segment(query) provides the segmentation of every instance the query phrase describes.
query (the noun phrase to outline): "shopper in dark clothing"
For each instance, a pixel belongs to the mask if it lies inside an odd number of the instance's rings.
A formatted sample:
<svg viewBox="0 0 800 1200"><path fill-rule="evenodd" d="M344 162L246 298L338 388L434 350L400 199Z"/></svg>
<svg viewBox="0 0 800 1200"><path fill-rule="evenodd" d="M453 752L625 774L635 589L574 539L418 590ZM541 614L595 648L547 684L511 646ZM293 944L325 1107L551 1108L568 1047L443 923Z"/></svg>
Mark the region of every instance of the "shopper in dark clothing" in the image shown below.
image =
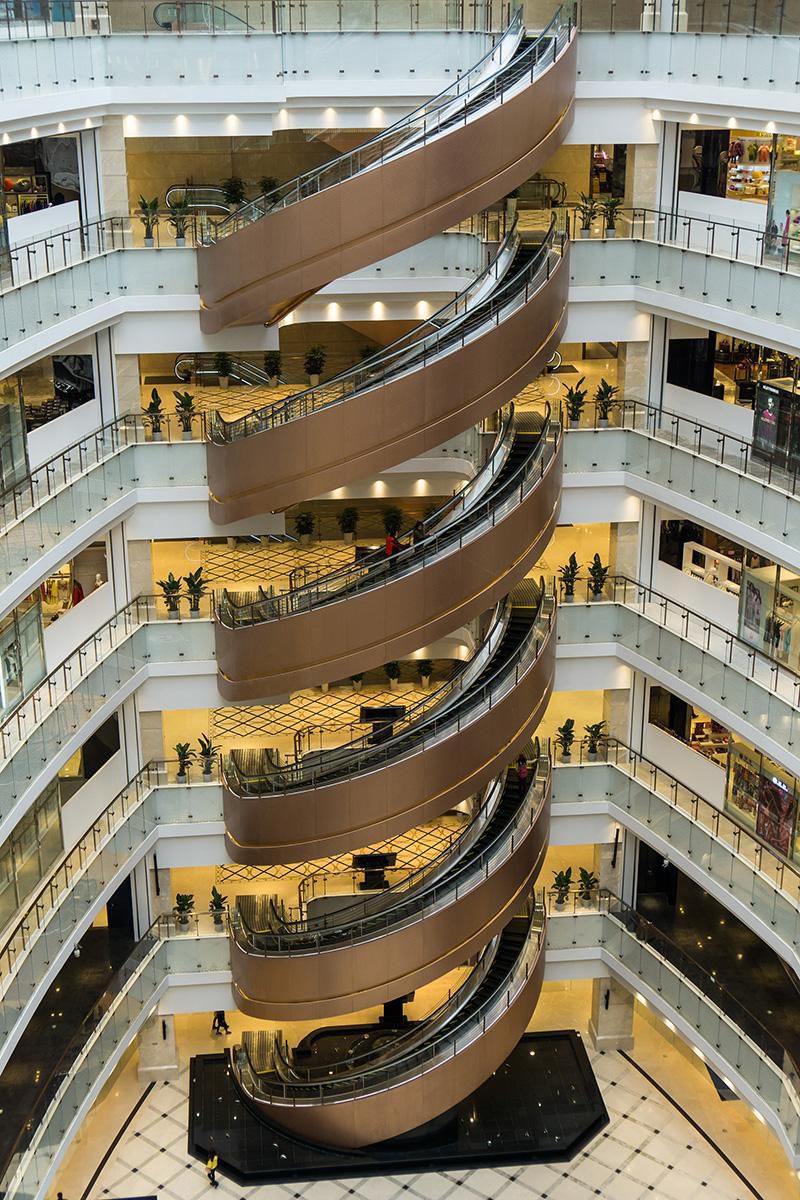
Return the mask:
<svg viewBox="0 0 800 1200"><path fill-rule="evenodd" d="M222 1036L223 1030L226 1035L232 1033L227 1023L224 1010L217 1010L214 1014L212 1025L212 1032Z"/></svg>

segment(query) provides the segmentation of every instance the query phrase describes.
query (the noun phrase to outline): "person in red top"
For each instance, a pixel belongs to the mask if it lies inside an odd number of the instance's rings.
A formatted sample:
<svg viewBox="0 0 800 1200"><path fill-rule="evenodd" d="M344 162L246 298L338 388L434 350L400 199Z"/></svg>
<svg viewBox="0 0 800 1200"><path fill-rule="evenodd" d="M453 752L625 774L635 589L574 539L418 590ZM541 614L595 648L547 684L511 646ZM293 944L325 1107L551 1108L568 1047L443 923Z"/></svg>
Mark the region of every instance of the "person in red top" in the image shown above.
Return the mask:
<svg viewBox="0 0 800 1200"><path fill-rule="evenodd" d="M386 536L385 549L386 556L390 561L389 566L390 570L395 570L396 564L391 561L401 548L400 542L395 534L390 532Z"/></svg>

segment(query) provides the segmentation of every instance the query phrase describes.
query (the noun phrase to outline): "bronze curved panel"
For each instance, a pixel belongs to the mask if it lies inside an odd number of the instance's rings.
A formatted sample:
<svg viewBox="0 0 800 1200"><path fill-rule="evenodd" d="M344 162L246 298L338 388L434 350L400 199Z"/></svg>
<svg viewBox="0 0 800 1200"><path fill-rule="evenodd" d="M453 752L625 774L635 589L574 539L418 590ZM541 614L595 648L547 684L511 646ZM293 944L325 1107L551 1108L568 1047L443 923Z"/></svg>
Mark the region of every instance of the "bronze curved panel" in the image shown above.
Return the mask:
<svg viewBox="0 0 800 1200"><path fill-rule="evenodd" d="M267 1020L302 1020L334 1017L380 1004L430 983L478 952L504 927L534 885L547 849L550 820L550 790L538 815L507 859L476 887L446 907L408 925L369 940L316 953L292 955L247 955L231 937L230 950L234 995L238 1007L248 1015Z"/></svg>
<svg viewBox="0 0 800 1200"><path fill-rule="evenodd" d="M572 42L551 67L518 94L469 123L395 159L270 214L210 246L197 249L202 331L210 334L232 325L267 322L275 305L323 286L331 281L405 249L456 224L506 194L530 177L564 140L572 122L576 69L576 40Z"/></svg>
<svg viewBox="0 0 800 1200"><path fill-rule="evenodd" d="M569 278L569 248L549 279L521 308L479 338L431 363L385 384L277 428L224 444L206 443L211 519L226 523L282 508L338 487L348 485L433 448L502 407L539 375L562 339L566 324Z"/></svg>
<svg viewBox="0 0 800 1200"><path fill-rule="evenodd" d="M229 700L250 701L340 679L413 652L490 608L533 568L552 536L558 518L562 475L562 440L539 482L508 515L463 547L441 555L423 567L384 584L308 611L271 621L232 629L216 622L215 635L219 691Z"/></svg>
<svg viewBox="0 0 800 1200"><path fill-rule="evenodd" d="M537 658L516 683L491 709L451 736L386 766L323 786L268 796L242 798L223 787L226 846L231 861L245 864L266 865L298 862L355 850L401 834L413 826L439 816L486 785L520 751L541 720L552 689L555 661L555 629L553 624Z"/></svg>
<svg viewBox="0 0 800 1200"><path fill-rule="evenodd" d="M325 1105L296 1106L254 1102L265 1118L312 1142L343 1147L365 1146L402 1134L440 1115L468 1096L504 1062L524 1033L538 1002L544 977L545 955L543 935L535 964L519 993L498 1019L461 1051L423 1074L386 1090Z"/></svg>

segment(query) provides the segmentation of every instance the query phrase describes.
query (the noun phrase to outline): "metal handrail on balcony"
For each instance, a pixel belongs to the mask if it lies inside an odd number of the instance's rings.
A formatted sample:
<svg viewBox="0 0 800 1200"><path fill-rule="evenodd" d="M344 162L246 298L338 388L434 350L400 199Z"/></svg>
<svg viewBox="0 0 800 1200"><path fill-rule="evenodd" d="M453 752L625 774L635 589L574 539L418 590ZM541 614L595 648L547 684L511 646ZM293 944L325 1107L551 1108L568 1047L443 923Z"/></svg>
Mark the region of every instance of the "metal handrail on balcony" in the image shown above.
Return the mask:
<svg viewBox="0 0 800 1200"><path fill-rule="evenodd" d="M320 576L312 582L271 597L265 595L239 601L234 593L225 591L215 605L215 618L226 628L241 628L285 618L318 609L327 604L341 601L375 587L390 585L411 572L422 569L443 555L462 548L488 526L493 527L527 496L544 475L557 453L561 435L559 422L551 420L548 404L540 435L526 460L500 486L493 486L475 503L469 504L473 489L466 489L463 507L458 501L460 493L446 503L425 525L423 539L388 557L382 548L353 563ZM444 515L448 522L440 529Z"/></svg>
<svg viewBox="0 0 800 1200"><path fill-rule="evenodd" d="M519 306L528 302L549 279L556 264L563 255L567 239L554 220L532 259L510 278L503 279L484 299L480 295L488 281L502 269L504 251L516 235L514 230L507 234L494 261L455 298L394 343L322 385L317 385L254 411L246 416L228 421L216 412L209 422L209 437L215 443L230 442L275 428L352 398L354 394L380 386L413 369L426 366L439 355L464 345L482 329L497 325Z"/></svg>
<svg viewBox="0 0 800 1200"><path fill-rule="evenodd" d="M289 796L295 791L321 787L377 769L398 758L426 750L435 742L459 732L473 722L481 710L490 710L515 687L538 659L541 650L552 634L555 608L553 591L546 592L542 578L537 606L528 634L503 664L494 668L490 664L483 673L489 676L482 682L470 683L445 707L409 727L403 722L403 731L378 745L371 744L371 734L332 751L333 759L308 765L300 763L281 771L245 774L229 754L224 761L223 772L226 788L243 799L280 795Z"/></svg>
<svg viewBox="0 0 800 1200"><path fill-rule="evenodd" d="M571 6L561 6L545 29L522 54L516 54L503 64L503 54L509 44L518 41L522 30L522 10L518 9L505 33L493 47L453 84L358 148L320 167L311 169L251 202L210 228L209 241L214 242L232 234L267 215L352 178L362 172L426 144L451 129L465 124L483 106L503 104L509 92L527 77L531 82L558 58L559 53L569 44L573 31Z"/></svg>

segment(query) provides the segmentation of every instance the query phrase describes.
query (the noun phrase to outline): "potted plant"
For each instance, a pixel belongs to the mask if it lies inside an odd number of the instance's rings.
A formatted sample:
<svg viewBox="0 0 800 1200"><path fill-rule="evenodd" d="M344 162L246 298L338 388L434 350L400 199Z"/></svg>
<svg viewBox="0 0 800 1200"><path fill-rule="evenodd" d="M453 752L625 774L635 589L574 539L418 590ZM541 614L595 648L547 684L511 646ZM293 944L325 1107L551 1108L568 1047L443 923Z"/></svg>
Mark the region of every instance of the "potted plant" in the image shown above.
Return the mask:
<svg viewBox="0 0 800 1200"><path fill-rule="evenodd" d="M265 175L258 180L258 187L261 195L265 196L279 188L281 183L275 176Z"/></svg>
<svg viewBox="0 0 800 1200"><path fill-rule="evenodd" d="M304 368L308 376L310 386L314 387L318 385L320 381L320 377L324 369L327 356L324 347L320 345L314 345L309 348L304 360Z"/></svg>
<svg viewBox="0 0 800 1200"><path fill-rule="evenodd" d="M579 870L579 883L578 888L580 901L585 905L591 903L592 897L598 886L599 882L598 877L591 871L581 867Z"/></svg>
<svg viewBox="0 0 800 1200"><path fill-rule="evenodd" d="M562 911L568 899L572 882L572 868L569 867L565 869L554 873L554 879L553 890L555 893L555 907Z"/></svg>
<svg viewBox="0 0 800 1200"><path fill-rule="evenodd" d="M597 600L601 597L609 571L609 567L602 564L599 554L596 552L588 569L589 577L589 589L592 600Z"/></svg>
<svg viewBox="0 0 800 1200"><path fill-rule="evenodd" d="M431 659L418 659L416 665L421 685L424 690L429 689L433 667L433 662Z"/></svg>
<svg viewBox="0 0 800 1200"><path fill-rule="evenodd" d="M391 534L395 536L399 534L403 521L403 515L401 510L395 506L388 506L383 509L382 518L385 532L387 536Z"/></svg>
<svg viewBox="0 0 800 1200"><path fill-rule="evenodd" d="M563 589L563 601L567 603L572 603L574 599L574 590L580 569L580 565L577 560L575 552L570 555L568 563L559 567L558 572L561 578Z"/></svg>
<svg viewBox="0 0 800 1200"><path fill-rule="evenodd" d="M602 745L608 740L608 736L606 732L607 723L604 719L600 721L584 726L587 737L587 757L593 761L597 759Z"/></svg>
<svg viewBox="0 0 800 1200"><path fill-rule="evenodd" d="M363 677L363 673L357 673L350 676L351 683L355 692L360 692L362 687Z"/></svg>
<svg viewBox="0 0 800 1200"><path fill-rule="evenodd" d="M148 200L140 194L138 212L144 228L144 246L151 249L154 245L154 230L159 221L158 209L159 205L158 197Z"/></svg>
<svg viewBox="0 0 800 1200"><path fill-rule="evenodd" d="M616 224L617 215L623 204L622 198L612 197L601 201L600 208L605 221L605 236L608 238L615 238Z"/></svg>
<svg viewBox="0 0 800 1200"><path fill-rule="evenodd" d="M154 387L151 392L151 397L148 405L145 411L149 419L152 441L162 441L162 422L163 418L162 405L162 401L156 388Z"/></svg>
<svg viewBox="0 0 800 1200"><path fill-rule="evenodd" d="M158 586L162 589L163 597L166 606L169 619L179 619L180 611L181 578L176 578L171 571L165 580L161 580L157 581Z"/></svg>
<svg viewBox="0 0 800 1200"><path fill-rule="evenodd" d="M240 177L232 176L222 181L220 185L223 191L223 196L226 204L230 207L238 208L246 201L246 191L244 183Z"/></svg>
<svg viewBox="0 0 800 1200"><path fill-rule="evenodd" d="M384 665L384 671L389 682L390 689L395 690L400 679L401 673L400 663L396 661L390 661Z"/></svg>
<svg viewBox="0 0 800 1200"><path fill-rule="evenodd" d="M313 513L308 511L300 511L295 518L295 528L301 545L307 545L311 542L311 537L314 531L315 519Z"/></svg>
<svg viewBox="0 0 800 1200"><path fill-rule="evenodd" d="M354 507L346 507L341 510L337 516L337 520L345 543L351 543L354 541L359 519L359 511Z"/></svg>
<svg viewBox="0 0 800 1200"><path fill-rule="evenodd" d="M176 399L176 411L182 430L183 440L191 440L193 436L192 424L196 413L193 395L188 392L183 392L175 390L173 393Z"/></svg>
<svg viewBox="0 0 800 1200"><path fill-rule="evenodd" d="M189 599L189 608L190 618L197 619L200 615L200 603L207 590L207 586L202 574L203 568L200 566L183 578Z"/></svg>
<svg viewBox="0 0 800 1200"><path fill-rule="evenodd" d="M265 353L263 360L264 369L269 379L270 386L274 387L279 384L282 364L281 353L276 350Z"/></svg>
<svg viewBox="0 0 800 1200"><path fill-rule="evenodd" d="M219 756L219 747L212 742L211 738L201 734L198 740L199 750L198 756L201 762L203 775L206 777L210 777L212 773L214 764Z"/></svg>
<svg viewBox="0 0 800 1200"><path fill-rule="evenodd" d="M233 362L231 356L226 352L219 352L215 355L214 364L214 368L218 378L218 383L220 387L225 388L229 386L231 372L233 368Z"/></svg>
<svg viewBox="0 0 800 1200"><path fill-rule="evenodd" d="M588 238L590 235L592 222L597 214L598 204L596 199L582 192L579 197L579 201L576 207L580 220L580 238Z"/></svg>
<svg viewBox="0 0 800 1200"><path fill-rule="evenodd" d="M562 726L557 728L556 743L561 751L561 756L563 761L569 761L571 757L571 749L575 739L575 734L574 729L575 723L573 718L568 718Z"/></svg>
<svg viewBox="0 0 800 1200"><path fill-rule="evenodd" d="M212 886L210 904L210 910L213 916L213 922L215 927L220 928L223 926L224 915L227 907L228 897L221 894L214 884Z"/></svg>
<svg viewBox="0 0 800 1200"><path fill-rule="evenodd" d="M185 781L188 768L195 759L196 755L190 743L177 743L174 748L178 764L177 771L177 778Z"/></svg>
<svg viewBox="0 0 800 1200"><path fill-rule="evenodd" d="M612 385L602 378L594 394L594 399L597 411L598 427L607 428L609 424L609 412L619 404L616 398L619 392L619 387Z"/></svg>
<svg viewBox="0 0 800 1200"><path fill-rule="evenodd" d="M586 377L581 377L574 386L564 385L566 395L565 400L570 427L574 429L579 427L582 412L584 408L588 389L582 387Z"/></svg>
<svg viewBox="0 0 800 1200"><path fill-rule="evenodd" d="M184 198L179 201L168 202L167 206L168 212L168 224L172 227L175 237L175 247L183 247L186 243L186 229L191 217L191 210L187 200Z"/></svg>
<svg viewBox="0 0 800 1200"><path fill-rule="evenodd" d="M176 896L176 902L174 908L178 925L184 929L188 927L190 916L194 909L194 898L193 894L178 893Z"/></svg>

